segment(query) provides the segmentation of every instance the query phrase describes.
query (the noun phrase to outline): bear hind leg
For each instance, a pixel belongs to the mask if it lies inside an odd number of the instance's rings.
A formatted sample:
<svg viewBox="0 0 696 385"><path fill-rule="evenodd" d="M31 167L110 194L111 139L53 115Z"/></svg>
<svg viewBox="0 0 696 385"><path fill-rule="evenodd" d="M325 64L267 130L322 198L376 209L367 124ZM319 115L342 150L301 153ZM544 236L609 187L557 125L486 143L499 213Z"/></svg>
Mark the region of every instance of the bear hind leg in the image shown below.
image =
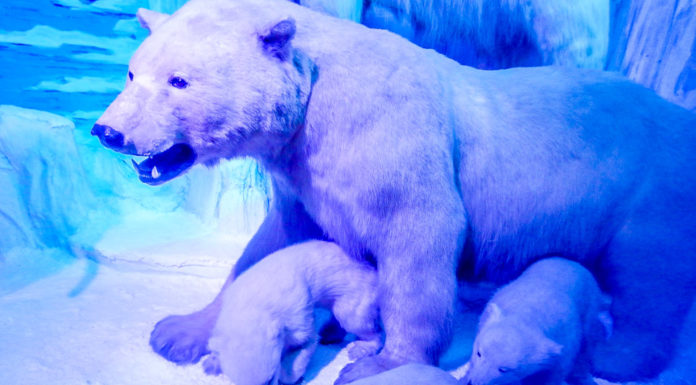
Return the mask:
<svg viewBox="0 0 696 385"><path fill-rule="evenodd" d="M612 297L611 313L613 320L613 331L607 340L599 343L595 351L593 362L594 371L597 376L614 381L653 378L665 369L672 357L679 334L693 299L696 288L693 277L696 272L694 240L688 236L680 236L679 226L668 228L662 223L650 226L632 221L617 234L603 260L598 273L599 280Z"/></svg>
<svg viewBox="0 0 696 385"><path fill-rule="evenodd" d="M355 334L358 339L348 345L348 354L350 359L354 360L373 355L377 353L382 347L382 340L379 325L379 313L376 298L374 293L367 291L355 292L355 295L349 295L338 298L334 304L332 310L336 320L345 331ZM370 290L367 288L359 288L362 290Z"/></svg>

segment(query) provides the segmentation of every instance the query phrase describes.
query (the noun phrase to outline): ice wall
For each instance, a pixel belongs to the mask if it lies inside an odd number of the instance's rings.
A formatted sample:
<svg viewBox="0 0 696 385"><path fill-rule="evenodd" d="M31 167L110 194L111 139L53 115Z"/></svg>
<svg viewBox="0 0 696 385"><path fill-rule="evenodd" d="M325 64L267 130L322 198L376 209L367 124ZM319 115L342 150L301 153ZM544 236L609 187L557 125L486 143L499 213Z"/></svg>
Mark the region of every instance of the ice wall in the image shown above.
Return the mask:
<svg viewBox="0 0 696 385"><path fill-rule="evenodd" d="M611 44L606 68L610 70L619 70L633 80L653 89L668 100L692 110L696 110L696 3L692 0L612 0L612 13Z"/></svg>
<svg viewBox="0 0 696 385"><path fill-rule="evenodd" d="M609 0L533 0L529 1L503 0L372 0L364 10L363 23L371 27L391 30L424 47L434 49L466 65L488 69L555 64L596 68L602 68L607 50L609 23Z"/></svg>
<svg viewBox="0 0 696 385"><path fill-rule="evenodd" d="M0 106L0 230L0 253L5 253L16 247L36 247L41 246L66 248L69 243L69 238L86 219L90 210L96 206L96 200L87 182L79 158L73 135L74 125L70 120L45 112L30 110L12 106Z"/></svg>
<svg viewBox="0 0 696 385"><path fill-rule="evenodd" d="M0 293L11 291L55 271L66 263L73 253L82 251L81 243L72 240L80 228L90 228L91 233L97 233L114 220L108 205L99 206L97 199L87 182L73 134L74 125L70 120L47 112L25 109L13 106L0 105ZM90 221L96 217L99 221Z"/></svg>
<svg viewBox="0 0 696 385"><path fill-rule="evenodd" d="M357 22L361 22L363 11L363 0L291 0L316 11Z"/></svg>
<svg viewBox="0 0 696 385"><path fill-rule="evenodd" d="M67 8L83 10L99 13L134 14L137 9L142 7L157 11L171 14L183 5L188 0L52 0L52 4Z"/></svg>

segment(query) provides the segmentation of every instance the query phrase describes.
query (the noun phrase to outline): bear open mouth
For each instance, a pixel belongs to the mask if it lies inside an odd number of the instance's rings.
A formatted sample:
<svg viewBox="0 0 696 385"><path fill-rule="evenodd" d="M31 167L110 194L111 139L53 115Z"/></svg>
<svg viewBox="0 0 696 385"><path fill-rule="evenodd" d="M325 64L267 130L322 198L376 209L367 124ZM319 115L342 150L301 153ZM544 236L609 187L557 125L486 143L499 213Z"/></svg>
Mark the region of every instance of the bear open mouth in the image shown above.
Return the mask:
<svg viewBox="0 0 696 385"><path fill-rule="evenodd" d="M190 145L183 143L178 143L164 151L150 156L139 164L133 160L132 162L135 169L138 173L139 179L143 182L150 185L159 185L176 177L184 172L194 164L196 157L196 153Z"/></svg>

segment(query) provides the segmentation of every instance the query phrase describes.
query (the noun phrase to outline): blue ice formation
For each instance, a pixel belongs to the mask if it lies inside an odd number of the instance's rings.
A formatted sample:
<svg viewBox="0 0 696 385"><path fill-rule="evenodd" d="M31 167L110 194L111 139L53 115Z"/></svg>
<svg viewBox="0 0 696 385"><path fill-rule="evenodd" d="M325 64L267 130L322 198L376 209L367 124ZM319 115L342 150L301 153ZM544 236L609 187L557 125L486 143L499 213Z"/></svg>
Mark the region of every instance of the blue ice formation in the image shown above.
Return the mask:
<svg viewBox="0 0 696 385"><path fill-rule="evenodd" d="M0 106L0 229L0 252L6 252L15 247L31 246L65 247L67 239L62 235L72 235L86 218L88 209L96 203L95 198L86 181L73 136L74 125L70 120L46 112L34 111L11 106Z"/></svg>
<svg viewBox="0 0 696 385"><path fill-rule="evenodd" d="M363 15L363 0L292 0L306 7L314 10L320 12L357 22L361 22Z"/></svg>
<svg viewBox="0 0 696 385"><path fill-rule="evenodd" d="M606 70L619 70L629 78L654 90L665 99L691 110L696 110L696 8L692 0L617 0L612 2L612 25Z"/></svg>
<svg viewBox="0 0 696 385"><path fill-rule="evenodd" d="M51 272L63 263L74 247L71 238L89 219L91 210L97 206L97 200L86 180L73 135L74 125L70 120L50 113L3 105L0 109L0 293L27 283L36 277L40 277Z"/></svg>

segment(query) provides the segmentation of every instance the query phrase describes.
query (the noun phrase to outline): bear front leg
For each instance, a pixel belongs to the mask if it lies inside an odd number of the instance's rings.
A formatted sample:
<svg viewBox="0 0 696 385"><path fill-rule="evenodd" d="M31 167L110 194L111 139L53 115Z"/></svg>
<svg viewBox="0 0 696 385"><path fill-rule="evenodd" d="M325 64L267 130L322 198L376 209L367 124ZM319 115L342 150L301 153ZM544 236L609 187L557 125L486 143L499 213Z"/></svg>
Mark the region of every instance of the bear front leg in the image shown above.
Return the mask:
<svg viewBox="0 0 696 385"><path fill-rule="evenodd" d="M446 220L428 222L452 226L447 229L420 229L421 231L405 231L400 240L391 241L379 254L375 253L378 259L378 301L385 333L385 344L379 354L366 357L346 366L341 372L336 384L344 384L385 371L410 362L437 365L440 354L450 342L453 319L456 290L455 270L464 237L463 227L456 226L451 217ZM406 226L391 227L406 230ZM423 234L419 237L413 234ZM419 222L406 222L412 224Z"/></svg>
<svg viewBox="0 0 696 385"><path fill-rule="evenodd" d="M374 288L367 285L362 285L363 287L354 288L352 292L337 298L333 306L332 311L337 321L345 331L355 334L358 340L351 342L347 347L349 359L354 360L377 354L382 346L382 336L379 326L379 313L376 294L374 292Z"/></svg>
<svg viewBox="0 0 696 385"><path fill-rule="evenodd" d="M276 196L273 207L258 230L249 243L230 274L221 291L211 303L201 310L187 315L174 315L166 317L156 324L150 336L150 344L153 350L168 360L181 365L196 363L205 355L209 353L207 346L211 331L215 324L221 308L222 294L234 278L261 259L271 253L291 244L314 238L321 238L321 232L315 224L306 213L303 206L295 200L284 197L276 191Z"/></svg>
<svg viewBox="0 0 696 385"><path fill-rule="evenodd" d="M282 361L282 370L280 378L280 384L296 384L300 383L315 352L318 344L318 336L313 334L312 335L309 340L300 348L293 352L286 354Z"/></svg>
<svg viewBox="0 0 696 385"><path fill-rule="evenodd" d="M217 299L200 311L185 315L171 315L159 321L155 326L150 336L150 345L154 351L170 361L180 365L196 363L205 355L209 353L207 345L211 330L214 325L220 310L220 301Z"/></svg>

